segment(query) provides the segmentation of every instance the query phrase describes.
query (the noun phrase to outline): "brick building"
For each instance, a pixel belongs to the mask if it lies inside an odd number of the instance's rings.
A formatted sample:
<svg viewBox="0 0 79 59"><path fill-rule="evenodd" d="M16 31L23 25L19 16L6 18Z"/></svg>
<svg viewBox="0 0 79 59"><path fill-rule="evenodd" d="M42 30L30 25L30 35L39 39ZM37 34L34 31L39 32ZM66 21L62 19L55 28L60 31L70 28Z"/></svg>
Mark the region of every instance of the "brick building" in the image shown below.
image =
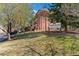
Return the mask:
<svg viewBox="0 0 79 59"><path fill-rule="evenodd" d="M50 22L49 23L48 17L49 11L46 9L42 9L38 11L35 16L36 18L32 26L32 28L36 31L48 31L48 26Z"/></svg>

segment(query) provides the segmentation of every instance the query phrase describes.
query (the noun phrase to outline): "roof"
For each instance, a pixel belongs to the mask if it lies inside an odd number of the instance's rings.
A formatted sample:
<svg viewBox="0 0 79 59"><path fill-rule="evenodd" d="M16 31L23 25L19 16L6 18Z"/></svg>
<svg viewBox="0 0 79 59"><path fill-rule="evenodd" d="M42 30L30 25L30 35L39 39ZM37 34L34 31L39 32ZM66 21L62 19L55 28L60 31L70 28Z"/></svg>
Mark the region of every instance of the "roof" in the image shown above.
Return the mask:
<svg viewBox="0 0 79 59"><path fill-rule="evenodd" d="M44 8L39 11L44 11L49 13L49 10Z"/></svg>
<svg viewBox="0 0 79 59"><path fill-rule="evenodd" d="M0 25L0 28L3 29L3 27L4 26Z"/></svg>
<svg viewBox="0 0 79 59"><path fill-rule="evenodd" d="M49 10L44 8L42 9L40 9L36 14L36 16L43 15L48 15L49 14Z"/></svg>
<svg viewBox="0 0 79 59"><path fill-rule="evenodd" d="M6 31L2 25L0 25L0 33L5 33Z"/></svg>

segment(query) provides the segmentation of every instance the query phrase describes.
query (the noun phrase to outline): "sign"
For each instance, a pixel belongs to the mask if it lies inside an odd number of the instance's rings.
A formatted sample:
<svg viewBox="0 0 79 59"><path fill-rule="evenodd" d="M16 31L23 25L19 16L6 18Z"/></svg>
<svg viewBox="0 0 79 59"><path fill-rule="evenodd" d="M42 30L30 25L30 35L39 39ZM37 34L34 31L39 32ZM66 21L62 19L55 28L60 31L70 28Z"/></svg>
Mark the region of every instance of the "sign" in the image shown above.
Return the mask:
<svg viewBox="0 0 79 59"><path fill-rule="evenodd" d="M55 29L56 30L61 28L61 23L60 22L58 23L50 23L48 27L50 28L48 29Z"/></svg>

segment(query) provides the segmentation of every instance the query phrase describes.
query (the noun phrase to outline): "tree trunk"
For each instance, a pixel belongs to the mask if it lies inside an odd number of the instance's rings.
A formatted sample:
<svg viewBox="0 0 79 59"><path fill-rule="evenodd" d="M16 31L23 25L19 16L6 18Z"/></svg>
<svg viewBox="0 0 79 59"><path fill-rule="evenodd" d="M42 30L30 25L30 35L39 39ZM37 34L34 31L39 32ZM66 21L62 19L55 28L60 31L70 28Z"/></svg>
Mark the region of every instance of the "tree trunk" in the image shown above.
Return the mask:
<svg viewBox="0 0 79 59"><path fill-rule="evenodd" d="M65 30L66 33L67 31L67 21L63 22L66 24L64 24Z"/></svg>
<svg viewBox="0 0 79 59"><path fill-rule="evenodd" d="M67 32L67 26L65 26L65 32Z"/></svg>
<svg viewBox="0 0 79 59"><path fill-rule="evenodd" d="M9 20L7 27L8 27L7 31L8 35L8 40L11 40L10 34L11 32L11 22Z"/></svg>
<svg viewBox="0 0 79 59"><path fill-rule="evenodd" d="M8 40L11 40L10 33L8 33Z"/></svg>

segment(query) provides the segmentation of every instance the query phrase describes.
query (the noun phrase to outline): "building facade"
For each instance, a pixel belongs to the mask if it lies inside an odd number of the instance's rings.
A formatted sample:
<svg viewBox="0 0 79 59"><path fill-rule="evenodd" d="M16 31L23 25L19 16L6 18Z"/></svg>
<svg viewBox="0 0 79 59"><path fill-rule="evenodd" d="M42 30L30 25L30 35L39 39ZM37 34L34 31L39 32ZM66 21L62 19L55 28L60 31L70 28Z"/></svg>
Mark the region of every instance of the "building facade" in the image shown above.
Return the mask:
<svg viewBox="0 0 79 59"><path fill-rule="evenodd" d="M48 26L50 22L49 21L48 17L49 11L46 9L42 9L38 11L35 16L36 18L32 26L34 29L34 31L48 31Z"/></svg>

